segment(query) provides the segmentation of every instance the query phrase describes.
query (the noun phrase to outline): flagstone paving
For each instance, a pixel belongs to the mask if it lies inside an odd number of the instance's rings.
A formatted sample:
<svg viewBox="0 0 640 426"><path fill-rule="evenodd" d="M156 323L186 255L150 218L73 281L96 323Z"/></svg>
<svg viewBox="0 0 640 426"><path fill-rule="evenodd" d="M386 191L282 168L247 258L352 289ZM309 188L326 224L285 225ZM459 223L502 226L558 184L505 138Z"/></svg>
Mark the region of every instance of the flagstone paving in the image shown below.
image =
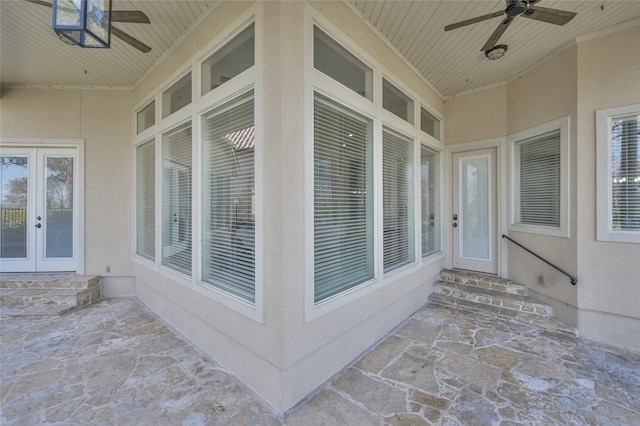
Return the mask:
<svg viewBox="0 0 640 426"><path fill-rule="evenodd" d="M194 347L135 299L108 299L61 317L3 318L1 324L0 385L1 425L65 424L90 425L115 424L130 425L429 425L640 425L640 354L524 325L461 311L425 306L379 344L284 417L273 413L228 371Z"/></svg>

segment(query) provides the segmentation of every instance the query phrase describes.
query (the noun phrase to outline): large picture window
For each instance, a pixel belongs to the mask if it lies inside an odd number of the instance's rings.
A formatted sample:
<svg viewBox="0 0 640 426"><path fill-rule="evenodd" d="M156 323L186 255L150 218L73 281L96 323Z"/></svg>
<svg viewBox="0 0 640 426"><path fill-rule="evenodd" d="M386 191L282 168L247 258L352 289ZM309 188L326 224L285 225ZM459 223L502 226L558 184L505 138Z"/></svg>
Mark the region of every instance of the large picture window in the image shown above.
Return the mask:
<svg viewBox="0 0 640 426"><path fill-rule="evenodd" d="M156 206L155 185L156 176L155 167L155 142L151 141L136 147L136 254L150 260L155 260L155 251L156 247L155 242L156 233L155 228L156 224L155 213Z"/></svg>
<svg viewBox="0 0 640 426"><path fill-rule="evenodd" d="M625 242L640 242L640 104L630 106L597 111L596 115L597 133L597 180L598 218L598 239L603 240Z"/></svg>
<svg viewBox="0 0 640 426"><path fill-rule="evenodd" d="M190 123L163 135L162 144L162 265L186 275L191 275L192 253L192 131Z"/></svg>
<svg viewBox="0 0 640 426"><path fill-rule="evenodd" d="M370 280L374 278L373 243L373 174L372 121L317 93L314 102L314 299L316 303Z"/></svg>
<svg viewBox="0 0 640 426"><path fill-rule="evenodd" d="M414 154L413 156L414 142L410 139L389 129L384 129L383 134L383 254L384 272L388 273L414 261L415 257L415 238L413 193L414 181Z"/></svg>
<svg viewBox="0 0 640 426"><path fill-rule="evenodd" d="M255 303L255 154L254 101L252 92L217 108L203 116L203 195L202 220L203 224L202 247L202 281L243 300L251 303Z"/></svg>

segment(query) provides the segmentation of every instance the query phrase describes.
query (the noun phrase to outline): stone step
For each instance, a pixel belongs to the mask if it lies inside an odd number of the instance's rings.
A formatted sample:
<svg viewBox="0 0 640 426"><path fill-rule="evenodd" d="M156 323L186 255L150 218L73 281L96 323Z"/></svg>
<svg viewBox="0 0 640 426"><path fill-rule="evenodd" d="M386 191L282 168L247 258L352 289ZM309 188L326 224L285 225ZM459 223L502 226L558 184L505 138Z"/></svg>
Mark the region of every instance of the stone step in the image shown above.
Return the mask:
<svg viewBox="0 0 640 426"><path fill-rule="evenodd" d="M101 292L100 277L88 275L52 274L48 275L40 274L24 274L20 275L1 275L0 280L0 311L2 316L39 316L62 315L73 310L93 303L101 298Z"/></svg>
<svg viewBox="0 0 640 426"><path fill-rule="evenodd" d="M505 292L501 290L494 290L471 286L452 282L439 281L434 284L434 293L459 299L478 304L487 305L499 308L535 315L540 315L545 317L549 317L553 314L552 307L530 296Z"/></svg>
<svg viewBox="0 0 640 426"><path fill-rule="evenodd" d="M467 286L475 287L483 289L502 292L510 294L527 296L527 287L519 283L492 275L483 274L474 272L448 269L441 270L441 281L450 282Z"/></svg>
<svg viewBox="0 0 640 426"><path fill-rule="evenodd" d="M512 321L544 331L572 337L579 337L578 330L552 317L541 316L490 305L484 305L453 297L435 293L432 293L429 297L429 305L445 307L455 311L458 310L482 316L504 320Z"/></svg>
<svg viewBox="0 0 640 426"><path fill-rule="evenodd" d="M57 274L0 274L0 289L5 288L26 288L39 289L43 288L60 289L68 289L72 288L79 289L83 289L94 288L100 285L100 276L91 275Z"/></svg>

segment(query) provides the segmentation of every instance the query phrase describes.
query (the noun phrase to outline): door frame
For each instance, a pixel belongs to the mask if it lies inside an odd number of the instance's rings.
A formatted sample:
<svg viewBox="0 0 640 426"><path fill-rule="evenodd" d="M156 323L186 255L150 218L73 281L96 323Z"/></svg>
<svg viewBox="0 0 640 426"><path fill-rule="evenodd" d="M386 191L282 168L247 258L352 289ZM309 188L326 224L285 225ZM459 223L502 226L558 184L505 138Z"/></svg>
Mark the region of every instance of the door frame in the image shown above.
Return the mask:
<svg viewBox="0 0 640 426"><path fill-rule="evenodd" d="M78 197L74 202L77 208L77 220L74 247L75 245L77 263L75 273L81 275L85 273L85 200L84 183L85 177L84 170L85 154L84 150L85 146L85 140L78 138L10 138L4 137L0 139L0 147L6 148L31 149L35 148L42 149L68 148L76 150L77 156L76 172L77 180L74 184L77 188Z"/></svg>
<svg viewBox="0 0 640 426"><path fill-rule="evenodd" d="M498 276L505 278L508 274L508 254L507 247L503 241L502 234L507 234L507 186L507 137L499 137L455 144L445 145L446 171L447 180L445 194L447 199L443 199L444 205L444 214L443 225L447 229L444 244L448 253L447 260L447 267L452 268L454 255L453 250L453 196L455 188L453 186L453 154L457 154L472 151L495 148L496 154L497 228L497 240L496 255Z"/></svg>

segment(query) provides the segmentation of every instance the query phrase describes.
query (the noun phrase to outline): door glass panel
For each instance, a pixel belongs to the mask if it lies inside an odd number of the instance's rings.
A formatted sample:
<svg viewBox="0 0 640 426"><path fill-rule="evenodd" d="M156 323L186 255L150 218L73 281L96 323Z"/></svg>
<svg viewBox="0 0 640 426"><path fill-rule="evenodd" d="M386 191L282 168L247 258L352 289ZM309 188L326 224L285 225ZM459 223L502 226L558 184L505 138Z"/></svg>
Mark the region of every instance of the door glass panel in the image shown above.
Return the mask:
<svg viewBox="0 0 640 426"><path fill-rule="evenodd" d="M74 161L73 157L67 157L47 156L45 160L46 170L45 177L46 197L45 204L46 208L44 220L45 238L44 248L45 258L73 258L73 207L74 203L73 196Z"/></svg>
<svg viewBox="0 0 640 426"><path fill-rule="evenodd" d="M460 203L462 216L461 227L461 234L462 256L467 258L484 259L490 259L490 210L489 187L489 157L474 157L467 159L463 159L461 163L461 187L462 191Z"/></svg>
<svg viewBox="0 0 640 426"><path fill-rule="evenodd" d="M1 184L0 188L1 224L0 238L1 243L0 258L27 258L27 237L26 218L28 194L28 156L2 156L0 166L0 178Z"/></svg>

